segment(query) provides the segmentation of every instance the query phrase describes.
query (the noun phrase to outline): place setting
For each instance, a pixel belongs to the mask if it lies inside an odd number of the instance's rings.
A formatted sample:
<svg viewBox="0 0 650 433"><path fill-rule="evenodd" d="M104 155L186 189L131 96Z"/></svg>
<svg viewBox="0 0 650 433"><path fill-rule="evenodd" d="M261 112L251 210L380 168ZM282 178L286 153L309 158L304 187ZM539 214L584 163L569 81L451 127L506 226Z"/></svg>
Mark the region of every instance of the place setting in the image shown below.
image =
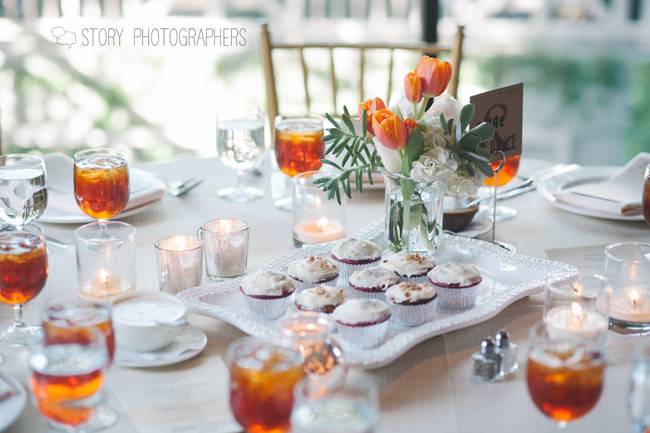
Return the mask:
<svg viewBox="0 0 650 433"><path fill-rule="evenodd" d="M334 109L323 113L313 112L303 46L273 45L263 24L261 44L268 108L240 108L245 99L213 115L214 158L192 157L142 166L131 150L92 147L67 152L0 154L0 306L4 314L0 330L0 431L115 432L367 433L396 430L421 431L411 417L429 428L460 432L493 419L495 429L531 427L531 431L592 430L616 406L616 423L626 420L636 432L650 432L650 231L650 154L638 151L624 166L587 166L538 160L523 153L525 82L516 82L458 99L459 61L426 55L426 47L390 46L388 97L378 97L375 85L362 89L367 48L361 47L361 89L354 106L337 104L337 78L332 45L305 47L329 50ZM299 50L307 111L289 116L278 110L272 49ZM393 50L415 51L413 62L394 62ZM396 63L406 70L391 94ZM453 57L460 57L464 30L460 26ZM151 218L130 218L148 211Z"/></svg>

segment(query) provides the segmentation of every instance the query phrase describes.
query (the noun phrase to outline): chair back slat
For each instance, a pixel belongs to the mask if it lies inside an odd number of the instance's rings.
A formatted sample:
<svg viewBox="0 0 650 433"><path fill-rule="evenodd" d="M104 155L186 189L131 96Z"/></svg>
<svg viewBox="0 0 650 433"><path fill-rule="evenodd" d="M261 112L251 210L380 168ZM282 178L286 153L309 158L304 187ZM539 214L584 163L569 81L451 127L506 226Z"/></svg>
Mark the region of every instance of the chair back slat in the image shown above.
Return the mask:
<svg viewBox="0 0 650 433"><path fill-rule="evenodd" d="M390 104L390 100L392 92L393 71L394 59L394 49L390 49L389 52L388 75L388 77L386 101L387 104Z"/></svg>
<svg viewBox="0 0 650 433"><path fill-rule="evenodd" d="M309 71L305 57L305 51L311 49L324 49L328 51L329 61L329 73L331 96L333 112L337 114L338 102L338 86L335 68L334 49L353 49L359 52L358 66L359 70L358 87L358 96L360 101L364 100L365 90L366 50L388 50L389 54L386 101L389 105L394 85L394 79L393 75L395 56L395 51L407 51L433 55L447 54L451 56L452 74L448 90L450 95L457 97L463 51L464 28L459 25L452 46L447 46L440 44L414 43L394 43L390 44L372 43L330 43L314 42L301 44L291 43L273 43L267 24L262 24L261 31L262 64L265 76L268 118L272 129L275 117L279 114L279 107L273 60L273 50L298 50L299 61L303 76L303 83L307 113L311 110L312 103L309 88Z"/></svg>
<svg viewBox="0 0 650 433"><path fill-rule="evenodd" d="M302 71L305 101L306 108L308 113L310 112L311 108L311 100L310 96L308 83L309 79L309 74L304 54L304 49L300 48L299 50L299 58Z"/></svg>
<svg viewBox="0 0 650 433"><path fill-rule="evenodd" d="M334 51L333 47L328 49L329 57L329 75L331 86L332 99L332 103L334 108L334 112L336 115L336 107L338 107L337 98L337 82L335 68L334 55Z"/></svg>

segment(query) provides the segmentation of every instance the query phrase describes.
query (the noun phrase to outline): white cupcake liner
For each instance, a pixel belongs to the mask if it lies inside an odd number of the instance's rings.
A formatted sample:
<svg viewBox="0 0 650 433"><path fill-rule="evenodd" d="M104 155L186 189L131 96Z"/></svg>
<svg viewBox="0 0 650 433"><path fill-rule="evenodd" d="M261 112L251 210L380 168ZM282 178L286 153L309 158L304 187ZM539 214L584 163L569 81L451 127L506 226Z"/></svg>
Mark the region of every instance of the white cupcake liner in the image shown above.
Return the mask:
<svg viewBox="0 0 650 433"><path fill-rule="evenodd" d="M444 309L465 309L472 308L475 304L479 289L482 283L479 283L474 286L462 288L449 288L443 287L433 284L438 294L438 306Z"/></svg>
<svg viewBox="0 0 650 433"><path fill-rule="evenodd" d="M244 294L247 305L252 314L261 319L266 320L274 320L284 315L291 303L291 295L279 298L265 299L255 298Z"/></svg>
<svg viewBox="0 0 650 433"><path fill-rule="evenodd" d="M339 322L335 322L340 339L345 346L355 349L370 349L382 343L387 332L389 319L387 319L380 323L364 326L352 326L343 324Z"/></svg>
<svg viewBox="0 0 650 433"><path fill-rule="evenodd" d="M336 281L339 277L338 273L337 275L332 278L328 280L316 282L310 282L297 280L297 279L289 275L295 283L295 294L303 290L310 288L315 287L322 284L331 284Z"/></svg>
<svg viewBox="0 0 650 433"><path fill-rule="evenodd" d="M410 327L418 326L429 320L434 309L434 301L433 299L427 303L414 305L402 304L398 304L388 301L391 309L391 316L393 320L403 326Z"/></svg>
<svg viewBox="0 0 650 433"><path fill-rule="evenodd" d="M336 264L338 268L339 272L339 276L336 286L342 288L350 288L349 279L352 274L356 271L375 266L380 262L381 258L377 258L377 259L371 262L362 264L350 264L342 262L332 257L332 259Z"/></svg>
<svg viewBox="0 0 650 433"><path fill-rule="evenodd" d="M367 291L359 290L351 286L350 285L348 292L352 298L363 299L378 299L376 300L386 301L385 292L383 291Z"/></svg>

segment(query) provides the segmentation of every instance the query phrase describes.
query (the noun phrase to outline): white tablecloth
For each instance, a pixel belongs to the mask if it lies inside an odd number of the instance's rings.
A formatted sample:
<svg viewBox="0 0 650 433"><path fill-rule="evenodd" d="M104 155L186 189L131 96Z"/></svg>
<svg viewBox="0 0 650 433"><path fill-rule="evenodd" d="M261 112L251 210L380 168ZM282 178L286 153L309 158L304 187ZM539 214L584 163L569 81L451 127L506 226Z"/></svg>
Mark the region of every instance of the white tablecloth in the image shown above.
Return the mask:
<svg viewBox="0 0 650 433"><path fill-rule="evenodd" d="M483 338L504 327L510 331L515 342L521 345L520 361L524 361L528 328L541 318L541 306L532 299L524 299L483 324L432 339L416 347L391 365L371 373L381 385L381 404L382 414L379 432L423 432L467 433L471 432L528 433L555 431L556 427L533 406L526 389L524 370L502 383L479 385L470 382L471 356ZM167 178L181 179L200 176L206 179L202 185L183 198L167 197L148 211L126 220L137 227L138 288L157 289L157 282L153 241L171 234L192 234L203 221L217 217L238 217L251 224L251 244L249 268L254 269L273 257L292 248L291 214L273 208L267 177L252 180L268 191L264 199L243 205L226 202L217 197L216 190L234 182L233 172L213 159L187 158L168 163L148 165L147 169ZM611 222L568 214L554 208L534 192L506 202L519 210L519 217L498 225L497 238L512 243L524 254L544 257L545 249L650 239L650 229L642 223ZM155 405L158 395L151 392L150 385L164 379L172 388L174 380L193 380L206 386L224 387L225 373L218 359L223 358L228 343L242 334L235 328L216 320L195 316L191 321L209 335L208 347L200 357L182 364L157 370L131 370L114 367L111 376L112 388L119 387L119 392L112 391L112 403L123 411L120 422L106 433L159 433L158 427L153 423L144 425L139 401ZM603 396L597 407L585 418L568 426L567 432L619 432L632 431L625 404L630 350L640 338L613 337L609 342L610 359ZM26 307L26 321L37 322L40 303L47 298L77 291L73 247L66 250L50 248L50 276L44 292ZM383 216L383 192L370 192L351 201L348 207L348 226L350 233ZM0 369L16 375L24 384L27 380L26 355L23 350L0 348L6 360ZM44 431L44 422L31 404L8 432L35 433ZM46 225L47 234L72 243L74 226ZM527 175L550 164L543 162L523 159L521 172ZM194 413L191 405L184 409L190 426L193 420L208 417L204 407ZM0 306L0 319L4 325L11 320L11 310L5 306ZM225 388L218 388L220 399L214 406L222 407L227 400ZM219 431L216 426L203 432Z"/></svg>

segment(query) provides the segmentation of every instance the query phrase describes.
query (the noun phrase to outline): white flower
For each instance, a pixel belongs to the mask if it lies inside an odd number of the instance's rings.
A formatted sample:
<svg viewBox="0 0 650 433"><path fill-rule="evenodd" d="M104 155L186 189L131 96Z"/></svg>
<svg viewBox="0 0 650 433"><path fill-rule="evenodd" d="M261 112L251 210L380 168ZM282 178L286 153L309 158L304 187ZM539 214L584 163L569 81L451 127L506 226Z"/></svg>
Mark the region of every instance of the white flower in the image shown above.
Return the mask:
<svg viewBox="0 0 650 433"><path fill-rule="evenodd" d="M434 98L434 102L430 108L425 114L425 119L437 120L442 112L445 115L446 119L458 119L459 114L462 107L458 101L452 96L448 94L443 94Z"/></svg>
<svg viewBox="0 0 650 433"><path fill-rule="evenodd" d="M374 144L377 151L381 159L384 168L390 172L397 173L401 170L401 158L398 150L389 148L383 145L374 137Z"/></svg>

